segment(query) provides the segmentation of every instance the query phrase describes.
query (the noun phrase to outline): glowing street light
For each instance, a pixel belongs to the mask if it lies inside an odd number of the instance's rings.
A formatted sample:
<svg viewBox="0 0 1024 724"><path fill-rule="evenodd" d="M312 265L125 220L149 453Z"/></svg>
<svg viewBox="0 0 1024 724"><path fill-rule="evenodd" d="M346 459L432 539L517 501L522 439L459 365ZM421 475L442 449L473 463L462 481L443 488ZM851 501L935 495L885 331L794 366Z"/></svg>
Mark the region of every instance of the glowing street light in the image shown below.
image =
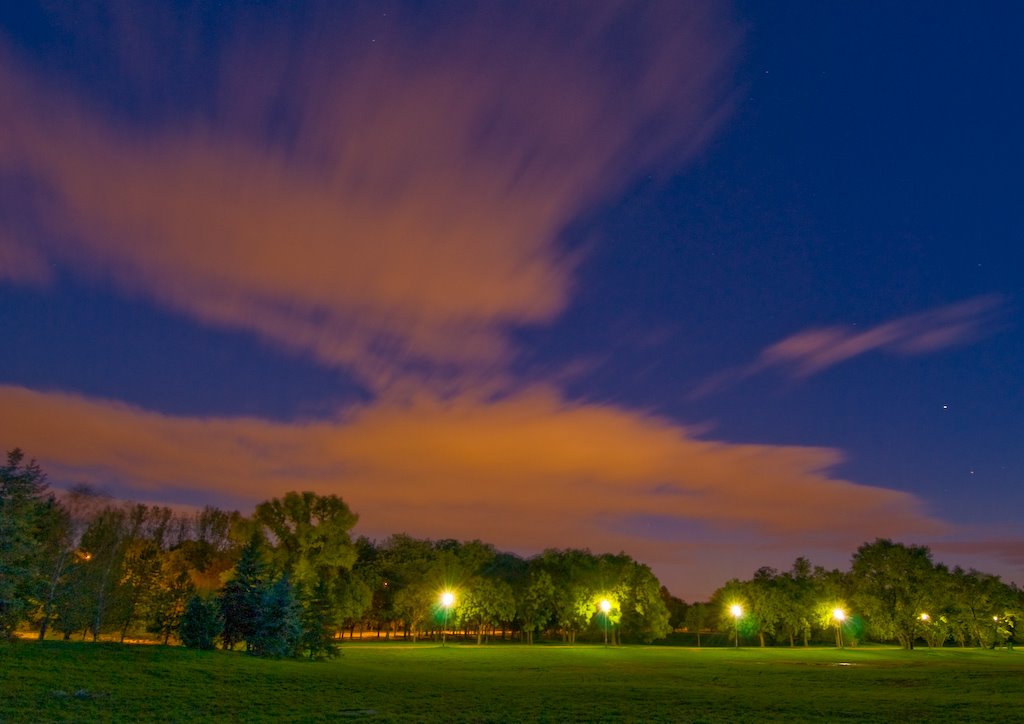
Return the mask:
<svg viewBox="0 0 1024 724"><path fill-rule="evenodd" d="M730 612L734 619L735 641L735 647L738 647L738 622L743 613L742 605L734 604L730 608Z"/></svg>
<svg viewBox="0 0 1024 724"><path fill-rule="evenodd" d="M923 622L927 622L931 619L930 618L929 614L925 613L921 613L920 616L920 620Z"/></svg>
<svg viewBox="0 0 1024 724"><path fill-rule="evenodd" d="M445 647L446 643L446 636L449 611L455 600L454 594L449 591L445 591L441 597L441 603L445 613L444 620L444 624L442 634L442 647Z"/></svg>
<svg viewBox="0 0 1024 724"><path fill-rule="evenodd" d="M833 610L833 619L835 623L837 647L844 648L844 645L842 633L842 625L846 618L846 612L841 608L837 608Z"/></svg>
<svg viewBox="0 0 1024 724"><path fill-rule="evenodd" d="M609 613L611 609L611 603L606 599L602 599L599 604L601 610L604 614L604 644L606 648L608 645L608 623Z"/></svg>

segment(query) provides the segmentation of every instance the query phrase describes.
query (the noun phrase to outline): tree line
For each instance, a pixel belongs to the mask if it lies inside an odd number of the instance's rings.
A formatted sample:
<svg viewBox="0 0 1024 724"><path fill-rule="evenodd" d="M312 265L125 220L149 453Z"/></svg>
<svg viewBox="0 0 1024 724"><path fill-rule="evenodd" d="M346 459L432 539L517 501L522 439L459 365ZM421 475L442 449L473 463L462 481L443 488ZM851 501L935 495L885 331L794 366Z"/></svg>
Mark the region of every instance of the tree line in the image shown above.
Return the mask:
<svg viewBox="0 0 1024 724"><path fill-rule="evenodd" d="M379 541L349 536L358 519L341 498L297 491L259 504L251 517L209 506L191 515L176 514L170 508L118 502L86 488L75 488L58 498L50 492L42 469L14 449L0 469L0 635L10 638L18 628L35 630L39 638L57 634L66 639L111 637L125 640L144 635L203 648L240 646L261 656L332 655L339 634L372 633L381 637L414 639L437 632L445 624L481 642L492 636L517 637L531 644L537 635L558 637L573 643L580 634L595 637L607 630L613 643L623 640L651 641L671 631L667 602L672 600L648 567L623 554L596 555L584 550L549 550L528 560L480 541L424 540L401 534ZM439 604L444 590L455 596L449 610ZM601 601L609 601L609 610L597 612Z"/></svg>
<svg viewBox="0 0 1024 724"><path fill-rule="evenodd" d="M853 555L849 571L829 570L811 565L807 559L798 557L788 572L763 566L748 580L730 580L715 592L705 612L718 628L757 640L762 647L770 643L807 644L812 636L834 632L838 645L866 640L898 642L905 649L912 649L919 641L936 648L951 642L962 647L1014 645L1017 635L1017 625L1024 612L1024 593L1016 585L1005 583L998 576L934 562L930 550L926 546L904 545L885 538L861 545Z"/></svg>
<svg viewBox="0 0 1024 724"><path fill-rule="evenodd" d="M859 548L848 572L822 569L799 557L789 572L760 568L749 581L729 580L708 602L688 604L670 595L647 566L623 554L594 554L585 550L550 550L526 559L480 541L424 540L400 534L378 541L349 535L358 518L338 496L295 491L259 504L251 517L209 506L187 516L164 507L118 502L86 488L74 488L59 498L50 492L42 469L16 448L0 468L0 637L9 638L19 629L45 636L128 639L143 636L200 648L243 648L257 656L333 656L339 637L361 635L414 640L453 629L482 643L490 637L516 638L528 644L542 638L651 642L683 627L697 636L712 629L756 638L760 644L804 643L832 632L851 644L861 640L896 641L909 648L917 641L987 646L1012 641L1022 605L1022 591L992 575L934 564L927 548L879 540ZM851 612L842 622L835 619L837 609ZM441 604L444 592L453 594L449 607Z"/></svg>

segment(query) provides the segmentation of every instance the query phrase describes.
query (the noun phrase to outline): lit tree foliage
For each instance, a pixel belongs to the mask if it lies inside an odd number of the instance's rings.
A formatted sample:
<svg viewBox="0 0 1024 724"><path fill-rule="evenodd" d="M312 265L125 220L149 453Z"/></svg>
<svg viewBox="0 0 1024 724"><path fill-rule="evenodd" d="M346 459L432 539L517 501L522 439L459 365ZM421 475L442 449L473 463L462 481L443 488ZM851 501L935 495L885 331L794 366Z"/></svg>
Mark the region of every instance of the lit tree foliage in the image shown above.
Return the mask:
<svg viewBox="0 0 1024 724"><path fill-rule="evenodd" d="M522 590L517 603L517 611L527 643L533 644L535 632L547 627L554 615L555 607L555 586L550 573L545 570L536 570L531 573L527 586Z"/></svg>
<svg viewBox="0 0 1024 724"><path fill-rule="evenodd" d="M464 591L459 602L459 617L461 621L475 629L477 645L481 644L488 627L492 628L512 619L515 613L515 601L511 585L504 581L486 577L479 577L473 585Z"/></svg>
<svg viewBox="0 0 1024 724"><path fill-rule="evenodd" d="M934 608L933 591L936 572L929 549L923 546L909 546L878 538L874 543L861 545L853 557L851 572L855 588L853 599L856 606L868 619L872 630L878 636L896 639L904 649L912 649L916 638L922 633L921 614Z"/></svg>

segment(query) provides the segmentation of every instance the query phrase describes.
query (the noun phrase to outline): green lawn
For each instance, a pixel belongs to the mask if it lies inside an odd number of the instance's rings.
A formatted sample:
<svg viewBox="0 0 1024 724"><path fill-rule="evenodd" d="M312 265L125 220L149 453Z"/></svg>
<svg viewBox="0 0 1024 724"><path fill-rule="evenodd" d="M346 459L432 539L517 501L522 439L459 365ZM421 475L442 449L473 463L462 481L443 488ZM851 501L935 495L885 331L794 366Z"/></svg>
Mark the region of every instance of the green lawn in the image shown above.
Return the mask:
<svg viewBox="0 0 1024 724"><path fill-rule="evenodd" d="M240 653L200 652L154 646L24 641L0 647L0 722L43 721L333 721L355 719L386 721L651 721L709 722L770 721L930 722L941 721L1024 721L1024 653L951 649L903 651L888 648L828 649L692 649L657 647L473 645L345 644L341 658L328 662L258 660Z"/></svg>

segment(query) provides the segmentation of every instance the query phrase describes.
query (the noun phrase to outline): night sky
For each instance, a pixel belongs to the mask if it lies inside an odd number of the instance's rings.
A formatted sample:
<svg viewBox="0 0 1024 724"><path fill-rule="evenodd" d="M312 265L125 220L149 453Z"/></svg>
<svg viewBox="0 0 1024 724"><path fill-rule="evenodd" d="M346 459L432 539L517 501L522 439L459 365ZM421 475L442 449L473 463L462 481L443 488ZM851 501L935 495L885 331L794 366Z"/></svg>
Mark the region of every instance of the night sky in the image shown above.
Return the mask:
<svg viewBox="0 0 1024 724"><path fill-rule="evenodd" d="M550 546L627 553L649 564L674 594L693 600L765 564L786 569L797 555L844 569L857 546L878 537L931 546L937 560L1024 581L1024 335L1020 294L1024 275L1023 9L1019 3L676 2L58 3L0 3L0 444L39 459L56 489L85 482L124 499L181 506L211 504L243 510L293 489L340 494L360 516L355 534L481 539L528 556Z"/></svg>

